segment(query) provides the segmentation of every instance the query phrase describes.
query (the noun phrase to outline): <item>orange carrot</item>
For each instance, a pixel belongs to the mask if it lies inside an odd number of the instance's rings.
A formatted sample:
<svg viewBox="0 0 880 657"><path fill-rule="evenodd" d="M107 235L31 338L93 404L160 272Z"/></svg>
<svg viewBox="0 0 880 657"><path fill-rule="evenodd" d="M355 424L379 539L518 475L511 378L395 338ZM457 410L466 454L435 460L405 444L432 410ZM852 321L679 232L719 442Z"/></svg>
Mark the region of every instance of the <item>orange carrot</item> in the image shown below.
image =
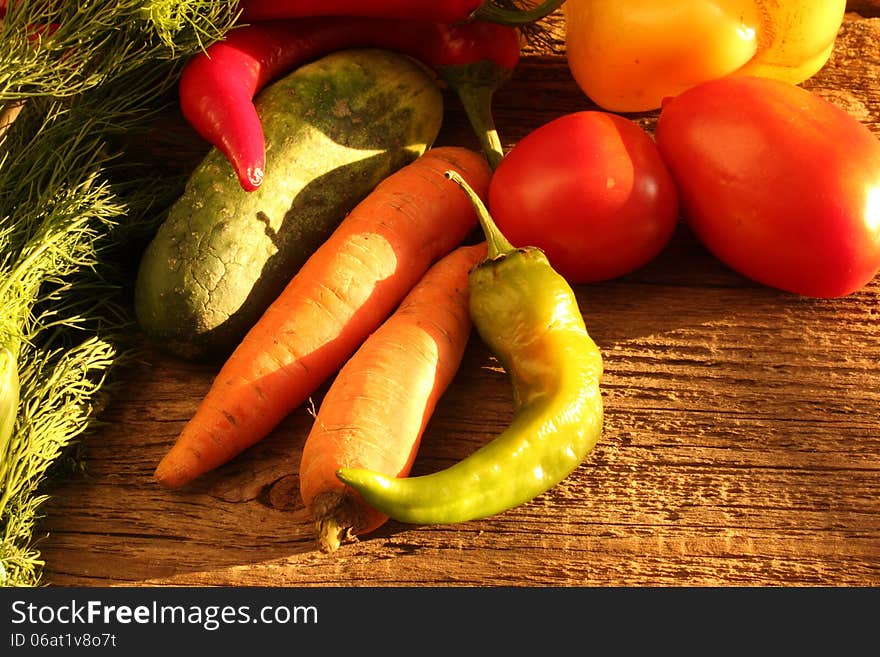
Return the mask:
<svg viewBox="0 0 880 657"><path fill-rule="evenodd" d="M339 480L335 472L341 467L367 468L395 477L408 475L415 457L422 435L439 399L451 382L460 364L471 330L468 302L468 272L486 256L486 244L460 247L433 265L396 310L364 343L339 372L325 395L304 447L300 468L301 495L315 522L319 547L327 552L337 549L342 540L375 530L387 520L387 516L373 509L354 491Z"/></svg>
<svg viewBox="0 0 880 657"><path fill-rule="evenodd" d="M312 255L224 363L199 407L153 474L164 487L177 488L228 461L269 434L290 413L298 407L357 350L363 341L387 318L433 262L452 251L477 224L474 210L452 181L445 178L444 170L455 169L484 197L491 173L483 155L459 147L436 147L385 179L350 213L323 245Z"/></svg>

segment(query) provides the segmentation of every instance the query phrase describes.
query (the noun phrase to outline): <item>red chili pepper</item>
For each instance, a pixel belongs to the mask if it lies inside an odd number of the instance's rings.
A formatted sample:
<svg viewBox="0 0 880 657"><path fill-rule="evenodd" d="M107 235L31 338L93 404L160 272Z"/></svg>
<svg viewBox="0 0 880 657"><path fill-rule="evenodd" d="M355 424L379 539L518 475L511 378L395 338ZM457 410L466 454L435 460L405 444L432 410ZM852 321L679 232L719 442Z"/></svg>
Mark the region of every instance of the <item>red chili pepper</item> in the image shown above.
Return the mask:
<svg viewBox="0 0 880 657"><path fill-rule="evenodd" d="M509 77L520 58L520 36L515 28L479 21L450 25L435 22L346 17L339 16L281 20L243 26L229 31L223 41L216 42L187 62L179 82L180 105L184 117L201 136L221 150L232 165L244 190L253 191L261 184L264 173L264 138L259 117L253 102L254 96L270 81L308 61L344 48L374 47L397 51L412 56L434 70L458 95L493 167L503 155L491 113L491 100L495 89Z"/></svg>
<svg viewBox="0 0 880 657"><path fill-rule="evenodd" d="M562 5L565 0L545 0L531 9L506 8L490 0L378 0L374 1L356 0L239 0L238 6L241 11L240 19L247 22L277 19L298 18L318 16L349 16L421 20L444 23L455 23L473 19L478 19L510 26L532 23L550 14Z"/></svg>

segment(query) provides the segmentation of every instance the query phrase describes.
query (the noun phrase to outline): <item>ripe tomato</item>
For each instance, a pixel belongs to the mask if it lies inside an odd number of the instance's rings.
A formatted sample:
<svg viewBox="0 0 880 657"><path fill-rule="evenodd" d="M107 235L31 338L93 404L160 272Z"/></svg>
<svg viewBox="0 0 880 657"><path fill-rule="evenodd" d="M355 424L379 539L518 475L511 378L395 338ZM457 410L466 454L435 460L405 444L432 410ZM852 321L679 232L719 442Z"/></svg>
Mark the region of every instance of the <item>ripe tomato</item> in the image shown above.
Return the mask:
<svg viewBox="0 0 880 657"><path fill-rule="evenodd" d="M867 127L820 96L789 83L754 77L735 77L706 82L664 103L655 132L658 145L678 185L683 216L703 244L729 267L758 282L804 296L829 297L844 296L865 286L880 269L880 141Z"/></svg>
<svg viewBox="0 0 880 657"><path fill-rule="evenodd" d="M729 75L756 75L799 83L816 74L829 59L845 14L847 0L677 0L671 8L652 0L567 0L562 6L565 22L565 51L568 65L577 84L598 106L619 113L659 109L663 98L677 94L701 82Z"/></svg>
<svg viewBox="0 0 880 657"><path fill-rule="evenodd" d="M489 190L489 209L498 227L514 246L536 246L543 249L553 267L571 283L585 283L611 279L635 270L656 256L666 246L674 231L678 217L678 201L676 188L651 136L634 122L618 115L597 111L583 111L562 116L534 130L513 147L504 157L493 175Z"/></svg>

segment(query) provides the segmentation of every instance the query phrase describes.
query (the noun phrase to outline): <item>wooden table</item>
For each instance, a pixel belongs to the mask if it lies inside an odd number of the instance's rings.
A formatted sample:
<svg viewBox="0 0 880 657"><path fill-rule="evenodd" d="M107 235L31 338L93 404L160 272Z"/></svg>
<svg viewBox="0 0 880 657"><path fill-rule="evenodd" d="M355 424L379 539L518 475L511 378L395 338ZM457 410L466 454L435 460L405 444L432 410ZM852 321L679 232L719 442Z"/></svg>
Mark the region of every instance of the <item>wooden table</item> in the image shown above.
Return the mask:
<svg viewBox="0 0 880 657"><path fill-rule="evenodd" d="M589 329L605 355L605 432L598 446L573 475L529 504L488 519L450 526L408 526L390 522L374 534L328 555L315 550L312 528L298 495L297 464L312 418L307 407L299 408L269 438L184 492L163 491L151 479L152 471L208 388L215 369L153 354L149 364L127 375L127 386L104 413L106 427L85 441L86 473L66 478L54 487L40 527L47 585L419 586L688 586L779 585L877 586L880 579L880 277L856 294L835 301L801 298L756 285L718 264L682 226L665 252L646 267L621 279L576 289ZM429 472L461 458L504 428L511 417L509 382L477 339L472 339L457 378L430 423L414 472ZM845 108L880 134L880 1L852 3L830 64L804 85ZM515 76L496 98L497 121L507 147L554 116L592 107L571 80L559 41L544 51L528 50ZM454 97L440 142L476 146ZM656 114L633 117L650 129Z"/></svg>

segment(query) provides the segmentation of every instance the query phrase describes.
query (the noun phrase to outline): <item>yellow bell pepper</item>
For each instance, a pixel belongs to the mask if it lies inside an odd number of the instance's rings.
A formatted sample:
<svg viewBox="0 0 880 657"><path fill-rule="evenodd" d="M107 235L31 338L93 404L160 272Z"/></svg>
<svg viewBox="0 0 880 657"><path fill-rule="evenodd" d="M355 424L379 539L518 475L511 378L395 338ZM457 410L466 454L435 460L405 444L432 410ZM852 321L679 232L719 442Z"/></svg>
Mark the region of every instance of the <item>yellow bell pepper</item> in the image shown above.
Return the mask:
<svg viewBox="0 0 880 657"><path fill-rule="evenodd" d="M563 4L568 65L576 82L591 100L606 110L620 112L650 111L659 108L663 98L676 95L701 82L728 75L753 75L781 79L797 84L817 73L830 57L846 8L845 0L635 0L568 0Z"/></svg>

